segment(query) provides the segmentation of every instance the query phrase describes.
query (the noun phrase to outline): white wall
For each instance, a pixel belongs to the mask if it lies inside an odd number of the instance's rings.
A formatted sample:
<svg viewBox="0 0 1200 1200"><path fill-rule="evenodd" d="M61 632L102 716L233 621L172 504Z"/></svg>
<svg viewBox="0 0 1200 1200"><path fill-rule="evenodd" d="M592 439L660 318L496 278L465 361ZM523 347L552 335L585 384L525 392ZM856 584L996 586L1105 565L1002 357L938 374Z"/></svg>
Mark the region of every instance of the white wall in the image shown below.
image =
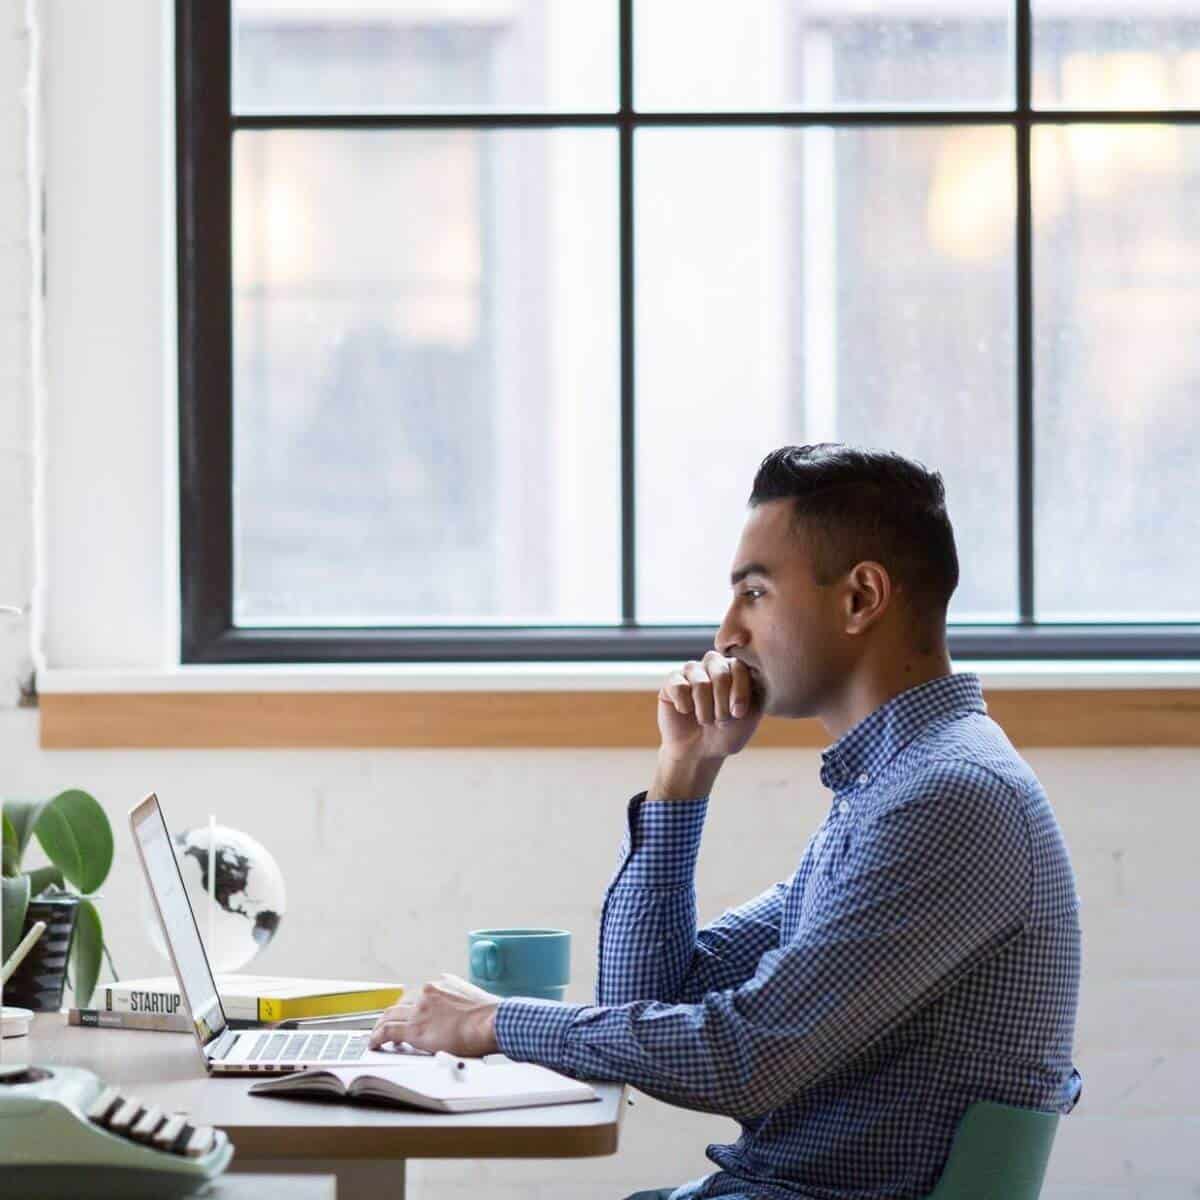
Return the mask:
<svg viewBox="0 0 1200 1200"><path fill-rule="evenodd" d="M147 790L156 789L179 828L216 816L266 841L282 865L291 899L277 940L258 963L265 971L397 976L415 985L437 970L462 968L464 931L484 923L553 922L576 933L574 999L588 998L600 895L616 851L624 799L647 781L652 757L648 752L41 752L35 712L16 708L17 686L33 659L31 621L0 617L0 795L38 795L76 784L97 794L118 830L118 857L101 906L117 965L130 975L162 970L149 947L124 812ZM40 167L26 147L30 115L23 96L34 59L23 0L0 0L0 547L0 602L25 603L43 583L51 606L99 588L105 623L92 621L87 662L65 637L47 642L59 665L153 665L167 643L161 604L137 567L169 560L165 515L137 546L120 517L131 491L164 489L162 410L153 408L172 349L161 332L170 290L142 256L151 238L138 215L171 211L154 186L122 216L115 177L145 178L145 159L165 161L154 135L128 128L124 147L88 161L89 118L100 104L128 112L152 106L143 125L153 131L168 98L157 70L118 81L89 99L62 88L62 66L93 73L114 47L88 61L65 19L87 9L33 1L46 20L45 101L51 216L70 198L53 194L56 175L84 172L102 220L49 222L48 399L40 402L36 253L28 218ZM1060 1129L1047 1200L1180 1200L1200 1194L1200 1035L1192 1015L1200 1010L1196 786L1200 752L1040 751L1029 756L1051 793L1072 850L1083 901L1085 973L1076 1058L1085 1077L1085 1099ZM614 1158L577 1162L414 1163L411 1195L434 1200L620 1197L638 1187L661 1186L704 1172L703 1145L726 1137L730 1123L669 1109L640 1096ZM813 752L754 751L730 766L714 806L698 881L702 916L710 916L788 872L826 804ZM145 454L140 475L117 472L108 458L85 470L89 429L114 421ZM105 11L113 30L152 40L160 12L154 0L125 0ZM48 432L37 466L48 475L48 555L34 555L35 413ZM104 305L103 275L123 263L139 284L128 304ZM141 617L152 632L132 657L119 629L104 651L111 619L130 631Z"/></svg>
<svg viewBox="0 0 1200 1200"><path fill-rule="evenodd" d="M32 598L34 572L33 531L33 308L34 255L31 222L31 172L28 142L31 136L32 43L23 15L23 5L14 0L0 2L0 547L0 605L28 608ZM0 614L0 704L14 704L32 668L29 618Z"/></svg>
<svg viewBox="0 0 1200 1200"><path fill-rule="evenodd" d="M87 786L103 802L118 829L118 858L101 906L119 970L136 975L165 970L148 943L133 850L121 820L147 789L156 789L177 827L203 823L210 812L266 842L282 865L290 906L275 942L257 962L267 972L396 977L416 985L441 970L464 970L464 931L482 925L539 923L570 928L575 935L572 1000L587 1001L594 978L594 934L601 892L615 857L625 797L647 782L650 752L40 752L36 745L36 713L0 713L0 758L4 791L37 796L71 785ZM1196 929L1200 898L1194 847L1199 828L1194 786L1200 755L1189 751L1061 751L1030 754L1053 799L1071 848L1083 904L1085 966L1076 1058L1085 1079L1084 1101L1060 1127L1047 1200L1194 1200L1200 1175L1200 1035L1194 1015L1200 1008ZM703 1173L703 1145L724 1138L730 1122L673 1110L641 1096L628 1114L619 1155L596 1161L512 1163L417 1162L411 1167L412 1195L428 1200L535 1197L601 1200ZM788 873L826 804L814 752L754 751L729 766L714 803L698 876L701 916L709 917Z"/></svg>

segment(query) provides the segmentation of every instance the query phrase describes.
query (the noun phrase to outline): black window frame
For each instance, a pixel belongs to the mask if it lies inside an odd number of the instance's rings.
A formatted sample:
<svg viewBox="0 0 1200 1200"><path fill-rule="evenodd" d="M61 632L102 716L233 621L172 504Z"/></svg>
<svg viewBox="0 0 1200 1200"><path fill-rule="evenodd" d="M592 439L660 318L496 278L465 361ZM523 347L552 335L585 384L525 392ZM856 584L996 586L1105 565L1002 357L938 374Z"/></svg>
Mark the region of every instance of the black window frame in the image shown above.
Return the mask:
<svg viewBox="0 0 1200 1200"><path fill-rule="evenodd" d="M234 116L231 91L232 19L230 0L175 0L181 659L184 664L529 661L621 661L699 658L711 645L715 625L641 626L636 621L634 387L634 135L639 128L673 126L892 127L996 125L1014 129L1016 146L1016 443L1019 620L1005 624L950 624L949 642L954 657L982 660L1200 659L1200 624L1048 624L1034 621L1034 365L1031 140L1038 124L1197 124L1198 110L1034 110L1032 103L1032 0L1016 0L1013 51L1016 103L1009 109L638 113L633 106L633 0L613 0L619 7L619 109L612 113L535 113ZM622 553L622 622L612 626L271 628L239 627L233 621L232 145L236 129L496 129L615 128L619 139L621 523Z"/></svg>

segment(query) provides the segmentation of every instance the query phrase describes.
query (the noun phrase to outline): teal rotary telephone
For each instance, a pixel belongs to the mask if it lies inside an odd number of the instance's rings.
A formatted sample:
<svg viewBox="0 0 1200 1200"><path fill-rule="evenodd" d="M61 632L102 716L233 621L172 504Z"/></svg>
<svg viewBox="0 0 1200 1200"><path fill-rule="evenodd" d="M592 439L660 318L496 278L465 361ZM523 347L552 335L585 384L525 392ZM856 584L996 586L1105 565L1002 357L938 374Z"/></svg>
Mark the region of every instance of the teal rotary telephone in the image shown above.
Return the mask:
<svg viewBox="0 0 1200 1200"><path fill-rule="evenodd" d="M93 1073L81 1069L60 1067L0 1066L0 1197L81 1199L128 1197L183 1197L195 1192L226 1168L234 1152L223 1131L191 1124L184 1115L166 1113L104 1085Z"/></svg>

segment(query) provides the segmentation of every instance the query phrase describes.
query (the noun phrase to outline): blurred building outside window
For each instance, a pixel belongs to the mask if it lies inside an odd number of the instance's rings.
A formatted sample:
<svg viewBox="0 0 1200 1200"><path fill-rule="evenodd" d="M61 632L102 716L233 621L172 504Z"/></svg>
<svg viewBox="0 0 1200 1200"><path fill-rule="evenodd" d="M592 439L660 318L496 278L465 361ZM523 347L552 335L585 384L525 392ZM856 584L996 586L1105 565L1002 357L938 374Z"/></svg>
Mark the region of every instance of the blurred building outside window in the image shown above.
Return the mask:
<svg viewBox="0 0 1200 1200"><path fill-rule="evenodd" d="M944 473L964 567L952 620L1008 622L1017 618L1015 135L1012 123L954 123L954 111L1007 110L1013 102L1011 3L980 0L894 4L643 0L635 5L635 106L648 112L931 108L948 119L931 125L641 127L634 137L638 620L647 624L713 624L727 601L729 565L755 464L781 443L844 439L910 453ZM620 620L619 177L615 126L238 131L234 147L235 429L235 620L241 625L617 625ZM1033 137L1036 615L1046 621L1196 620L1186 552L1200 534L1189 486L1200 460L1193 430L1198 392L1200 128L1161 119L1146 122L1037 124ZM398 0L365 4L235 0L235 112L615 112L618 75L616 4L594 0ZM1082 4L1034 3L1033 99L1042 109L1158 111L1200 106L1200 23L1181 2Z"/></svg>

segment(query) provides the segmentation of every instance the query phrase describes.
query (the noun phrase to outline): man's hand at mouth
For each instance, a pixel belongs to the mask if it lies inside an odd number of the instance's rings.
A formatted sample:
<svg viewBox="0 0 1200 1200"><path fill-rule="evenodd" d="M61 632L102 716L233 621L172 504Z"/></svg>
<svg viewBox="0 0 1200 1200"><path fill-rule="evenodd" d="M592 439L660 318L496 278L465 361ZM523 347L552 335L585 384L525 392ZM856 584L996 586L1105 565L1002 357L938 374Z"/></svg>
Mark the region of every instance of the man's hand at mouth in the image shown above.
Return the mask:
<svg viewBox="0 0 1200 1200"><path fill-rule="evenodd" d="M712 650L700 662L690 661L671 673L658 692L658 723L661 739L658 768L648 799L686 799L707 795L725 758L740 751L750 741L762 717L761 690L745 663Z"/></svg>

